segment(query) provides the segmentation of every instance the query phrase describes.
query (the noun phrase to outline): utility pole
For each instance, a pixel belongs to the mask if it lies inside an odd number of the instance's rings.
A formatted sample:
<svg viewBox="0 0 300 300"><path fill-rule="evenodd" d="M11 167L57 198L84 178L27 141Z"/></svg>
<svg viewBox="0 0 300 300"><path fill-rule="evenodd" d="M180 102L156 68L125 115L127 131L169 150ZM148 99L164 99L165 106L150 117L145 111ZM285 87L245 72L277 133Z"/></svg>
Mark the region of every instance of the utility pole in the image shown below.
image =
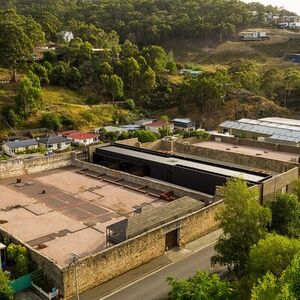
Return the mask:
<svg viewBox="0 0 300 300"><path fill-rule="evenodd" d="M77 274L77 264L79 257L79 256L73 253L70 253L70 255L72 259L71 263L69 264L74 266L75 274L75 280L76 292L77 300L80 300L79 295L78 277Z"/></svg>

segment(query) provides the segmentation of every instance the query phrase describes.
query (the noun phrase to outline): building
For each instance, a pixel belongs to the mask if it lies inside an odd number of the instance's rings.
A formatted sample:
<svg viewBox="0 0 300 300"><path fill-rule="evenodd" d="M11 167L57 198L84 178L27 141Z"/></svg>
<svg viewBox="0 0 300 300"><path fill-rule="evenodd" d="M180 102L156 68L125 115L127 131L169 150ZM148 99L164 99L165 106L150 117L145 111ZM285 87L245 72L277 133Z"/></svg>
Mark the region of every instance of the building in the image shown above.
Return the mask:
<svg viewBox="0 0 300 300"><path fill-rule="evenodd" d="M283 59L285 60L289 60L294 63L300 63L300 53L286 53L283 55Z"/></svg>
<svg viewBox="0 0 300 300"><path fill-rule="evenodd" d="M179 156L161 153L155 151L127 146L121 144L110 146L97 148L93 158L94 163L113 168L115 167L122 171L129 172L132 170L137 174L168 182L186 188L210 195L214 195L216 191L216 187L224 185L229 177L243 177L251 185L260 183L269 178L269 175L249 170L244 170L240 168L229 167L216 163L211 163L201 159L195 160Z"/></svg>
<svg viewBox="0 0 300 300"><path fill-rule="evenodd" d="M48 150L64 150L71 146L71 144L72 140L68 138L57 135L51 135L46 137L40 138L37 140L38 144L45 147Z"/></svg>
<svg viewBox="0 0 300 300"><path fill-rule="evenodd" d="M169 132L173 132L174 128L174 124L167 122L159 120L158 121L154 121L145 125L145 129L155 133L159 133L159 131L163 129L167 129L171 131Z"/></svg>
<svg viewBox="0 0 300 300"><path fill-rule="evenodd" d="M202 74L203 72L198 70L188 69L181 69L179 72L180 75L186 75L188 74L192 76L192 77L196 77Z"/></svg>
<svg viewBox="0 0 300 300"><path fill-rule="evenodd" d="M10 156L13 156L19 153L25 153L31 150L37 149L38 147L38 142L34 139L27 139L29 140L24 140L9 142L3 144L2 149L4 153Z"/></svg>
<svg viewBox="0 0 300 300"><path fill-rule="evenodd" d="M215 219L215 214L223 204L222 186L228 178L240 176L247 181L249 188L257 190L257 200L262 203L273 198L276 193L288 191L292 182L298 177L298 169L297 156L294 162L289 160L295 156L288 153L280 153L274 145L274 153L264 153L258 156L253 149L235 148L239 146L240 139L233 138L232 145L210 145L196 137L192 139L175 141L163 140L142 144L136 139L125 140L118 144L94 145L90 147L94 161L87 162L82 160L75 153L69 152L38 158L12 160L0 163L0 238L2 243L12 240L25 246L37 267L43 272L45 277L52 281L63 299L68 299L79 293L95 287L165 254L170 249L176 247L184 248L187 244L217 229L218 225ZM72 253L78 257L76 264L72 263ZM298 151L300 156L300 148L293 147L293 151Z"/></svg>
<svg viewBox="0 0 300 300"><path fill-rule="evenodd" d="M174 129L176 130L191 131L195 130L195 123L189 118L176 118L172 120L172 121L174 125Z"/></svg>
<svg viewBox="0 0 300 300"><path fill-rule="evenodd" d="M134 122L135 125L144 126L153 122L157 120L155 119L142 119Z"/></svg>
<svg viewBox="0 0 300 300"><path fill-rule="evenodd" d="M300 121L295 119L275 118L264 118L259 120L245 119L241 119L237 121L225 121L219 125L220 130L224 133L228 133L233 135L236 137L248 138L272 143L277 144L289 145L299 147L300 145Z"/></svg>
<svg viewBox="0 0 300 300"><path fill-rule="evenodd" d="M300 29L300 22L293 22L289 23L288 27L291 29Z"/></svg>
<svg viewBox="0 0 300 300"><path fill-rule="evenodd" d="M66 132L64 136L70 139L72 139L73 142L81 144L86 146L94 143L98 141L97 135L96 135L92 133L87 133L76 131L78 132L72 132L68 134L67 135Z"/></svg>
<svg viewBox="0 0 300 300"><path fill-rule="evenodd" d="M265 32L242 32L240 35L240 40L245 41L260 41L269 40L270 38L270 36Z"/></svg>

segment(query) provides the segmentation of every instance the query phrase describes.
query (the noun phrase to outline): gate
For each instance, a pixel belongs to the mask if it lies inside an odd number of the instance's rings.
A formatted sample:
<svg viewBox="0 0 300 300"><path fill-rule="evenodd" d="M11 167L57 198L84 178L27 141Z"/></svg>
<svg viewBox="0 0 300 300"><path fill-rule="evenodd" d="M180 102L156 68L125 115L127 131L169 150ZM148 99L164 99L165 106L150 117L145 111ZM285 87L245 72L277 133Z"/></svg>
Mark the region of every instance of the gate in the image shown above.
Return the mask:
<svg viewBox="0 0 300 300"><path fill-rule="evenodd" d="M27 274L15 280L11 281L11 286L15 294L22 291L25 290L31 286L31 282L34 281L36 281L43 278L43 274L42 270L38 270L28 274Z"/></svg>

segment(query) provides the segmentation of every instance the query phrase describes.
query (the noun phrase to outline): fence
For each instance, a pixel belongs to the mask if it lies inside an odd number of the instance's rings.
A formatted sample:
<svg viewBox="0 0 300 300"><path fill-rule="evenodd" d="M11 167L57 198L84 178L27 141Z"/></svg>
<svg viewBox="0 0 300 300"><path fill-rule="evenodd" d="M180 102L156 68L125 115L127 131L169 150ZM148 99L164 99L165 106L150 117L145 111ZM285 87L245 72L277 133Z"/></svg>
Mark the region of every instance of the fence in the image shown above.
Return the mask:
<svg viewBox="0 0 300 300"><path fill-rule="evenodd" d="M11 281L11 286L15 294L22 291L30 287L31 286L31 282L36 281L42 278L43 278L43 274L42 270L38 270L28 274L27 274L15 280Z"/></svg>

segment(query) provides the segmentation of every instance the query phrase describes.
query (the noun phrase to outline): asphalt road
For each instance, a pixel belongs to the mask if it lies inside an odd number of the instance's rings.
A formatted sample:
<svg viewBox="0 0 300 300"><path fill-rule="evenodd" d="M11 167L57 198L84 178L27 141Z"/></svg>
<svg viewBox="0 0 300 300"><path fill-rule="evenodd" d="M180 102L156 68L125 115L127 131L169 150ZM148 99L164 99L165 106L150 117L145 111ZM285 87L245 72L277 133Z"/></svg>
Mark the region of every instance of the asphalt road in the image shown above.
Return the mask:
<svg viewBox="0 0 300 300"><path fill-rule="evenodd" d="M169 288L166 282L167 277L183 278L194 274L198 269L205 270L209 270L211 265L210 264L210 260L214 253L214 245L211 245L191 255L184 259L170 265L149 275L144 278L139 280L116 292L101 299L114 300L142 300L160 300L166 298L169 291Z"/></svg>

